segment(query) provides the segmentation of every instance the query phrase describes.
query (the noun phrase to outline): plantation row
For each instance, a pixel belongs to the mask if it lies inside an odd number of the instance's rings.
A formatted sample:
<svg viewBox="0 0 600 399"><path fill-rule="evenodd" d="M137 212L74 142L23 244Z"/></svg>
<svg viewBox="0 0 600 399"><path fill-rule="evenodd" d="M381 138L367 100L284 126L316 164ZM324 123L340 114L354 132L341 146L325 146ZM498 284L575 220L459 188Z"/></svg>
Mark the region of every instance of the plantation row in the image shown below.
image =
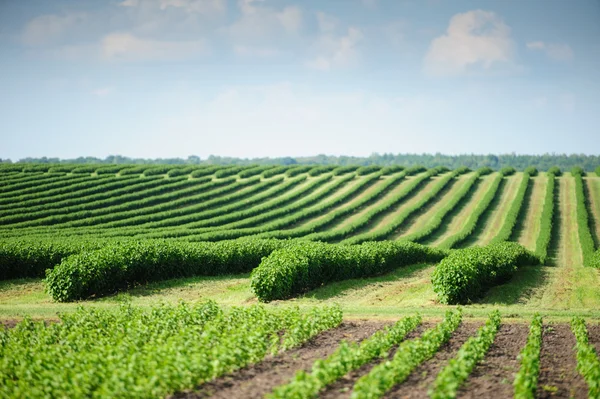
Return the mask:
<svg viewBox="0 0 600 399"><path fill-rule="evenodd" d="M218 241L243 237L272 238L302 238L308 240L353 244L374 240L397 239L424 243L447 249L468 246L477 240L482 244L514 240L521 220L526 217L523 204L530 200L532 183L537 171L531 169L519 174L509 167L497 173L485 168L475 172L462 168L456 170L412 168L408 170L396 170L357 169L350 167L331 168L321 167L281 167L227 168L203 167L195 171L208 170L212 173L201 177L181 176L118 176L107 174L96 176L66 175L56 176L46 173L1 173L3 183L0 195L0 237L73 237L91 235L95 237L174 238L189 241ZM548 180L539 230L519 233L523 235L531 234L535 237L528 247L545 261L552 233L556 171L550 171L543 176ZM587 265L595 266L595 243L592 229L593 215L588 215L590 189L585 190L586 181L576 173L580 235ZM503 224L482 229L489 217L498 219ZM237 175L217 176L218 170L236 170ZM12 175L30 175L36 179L28 183ZM417 229L412 229L413 222L426 218Z"/></svg>
<svg viewBox="0 0 600 399"><path fill-rule="evenodd" d="M236 370L276 355L279 363L293 362L287 352L316 337L334 333L342 322L342 311L337 307L303 309L291 308L268 310L260 305L222 310L213 302L194 305L160 306L145 310L129 305L122 306L116 311L81 309L72 314L62 315L60 322L47 324L26 319L13 328L0 330L0 395L4 397L75 397L139 397L156 398L183 391L201 390L204 385ZM330 354L316 359L310 367L300 369L283 383L260 382L267 385L267 398L310 398L330 391L342 378L360 370L357 378L350 379L351 398L381 398L394 389L400 389L411 375L422 380L426 375L415 376L415 370L431 361L465 324L461 308L447 312L442 322L424 327L421 315L408 316L358 341L342 339ZM469 381L494 344L502 346L497 337L503 326L500 313L492 310L484 324L479 326L441 366L428 388L427 395L432 398L455 398L461 389L469 389ZM566 342L547 341L542 317L536 314L531 322L528 335L518 355L518 370L515 376L508 375L515 398L535 398L539 390L545 389L541 382L542 348L550 343L550 350L563 349ZM576 369L584 380L588 398L599 398L600 363L583 318L572 318L570 330L576 346L570 356L576 359ZM568 389L557 393L564 396Z"/></svg>

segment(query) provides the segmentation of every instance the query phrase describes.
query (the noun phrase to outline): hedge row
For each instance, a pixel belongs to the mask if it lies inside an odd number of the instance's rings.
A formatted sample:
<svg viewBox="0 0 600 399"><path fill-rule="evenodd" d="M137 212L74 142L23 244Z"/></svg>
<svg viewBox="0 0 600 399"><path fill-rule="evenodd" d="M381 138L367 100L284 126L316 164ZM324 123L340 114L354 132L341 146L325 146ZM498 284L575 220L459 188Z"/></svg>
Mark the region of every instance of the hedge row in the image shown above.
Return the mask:
<svg viewBox="0 0 600 399"><path fill-rule="evenodd" d="M47 290L55 300L63 302L110 294L137 284L174 278L203 275L221 275L247 272L258 266L262 258L271 254L274 250L290 245L290 241L268 240L251 240L226 241L215 243L192 243L164 240L134 240L122 242L112 242L97 250L85 251L65 258L54 268L47 271L46 280Z"/></svg>
<svg viewBox="0 0 600 399"><path fill-rule="evenodd" d="M540 220L540 233L536 239L535 253L539 258L541 263L545 265L548 255L548 251L552 235L553 224L555 208L554 200L556 188L556 184L555 175L548 172L547 175L547 184L542 212Z"/></svg>
<svg viewBox="0 0 600 399"><path fill-rule="evenodd" d="M383 168L382 167L377 165L371 165L367 166L364 166L357 169L357 174L361 176L371 174L379 171Z"/></svg>
<svg viewBox="0 0 600 399"><path fill-rule="evenodd" d="M503 175L498 174L492 182L488 190L472 212L460 231L454 235L448 238L440 244L440 247L448 249L452 248L467 239L472 233L474 231L478 221L481 216L487 209L495 197L503 180Z"/></svg>
<svg viewBox="0 0 600 399"><path fill-rule="evenodd" d="M388 272L402 266L423 262L436 262L443 258L447 253L436 249L409 242L399 242L386 241L382 242L367 242L360 245L339 245L316 242L298 242L275 251L263 260L257 268L252 271L251 280L251 288L260 301L265 302L292 297L335 281L373 276Z"/></svg>
<svg viewBox="0 0 600 399"><path fill-rule="evenodd" d="M584 266L600 268L600 251L596 253L595 250L595 246L590 227L588 211L588 201L585 192L583 179L581 174L574 174L575 181L576 207L579 238L583 255Z"/></svg>
<svg viewBox="0 0 600 399"><path fill-rule="evenodd" d="M278 166L276 167L272 167L267 170L264 171L261 176L264 178L268 178L281 174L285 173L289 168L289 166Z"/></svg>
<svg viewBox="0 0 600 399"><path fill-rule="evenodd" d="M517 243L511 242L503 242L481 247L472 247L453 251L437 265L432 275L433 288L441 302L447 304L467 303L476 299L483 295L489 288L502 283L510 279L516 271L518 267L538 264L539 260L535 255Z"/></svg>
<svg viewBox="0 0 600 399"><path fill-rule="evenodd" d="M513 233L514 228L519 218L524 210L523 205L525 198L531 183L530 176L526 171L523 176L514 199L511 204L509 209L504 219L504 221L498 233L491 241L491 243L496 243L506 241L508 241Z"/></svg>

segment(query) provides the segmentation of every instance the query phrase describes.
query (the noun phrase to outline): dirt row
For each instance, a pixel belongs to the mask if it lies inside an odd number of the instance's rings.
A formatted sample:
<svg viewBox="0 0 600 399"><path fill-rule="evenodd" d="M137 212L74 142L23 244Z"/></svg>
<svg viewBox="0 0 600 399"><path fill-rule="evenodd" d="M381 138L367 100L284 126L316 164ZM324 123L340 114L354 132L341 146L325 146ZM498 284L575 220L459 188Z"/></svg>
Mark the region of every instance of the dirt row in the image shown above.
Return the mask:
<svg viewBox="0 0 600 399"><path fill-rule="evenodd" d="M275 356L199 387L197 391L178 393L175 398L261 398L278 386L286 383L300 370L310 371L311 366L315 360L326 357L334 351L342 339L359 342L384 327L387 323L368 321L345 322L338 328L322 333L300 348ZM460 390L457 397L468 398L492 397L497 398L513 398L513 378L519 368L518 355L527 340L528 324L501 324L495 340L485 358L474 370ZM587 398L587 385L576 370L575 339L567 323L561 324L548 324L544 327L537 398ZM434 357L420 365L408 378L389 392L385 398L424 398L438 373L457 352L460 347L482 324L467 321L461 324L447 343L441 347ZM383 359L379 359L350 373L320 393L319 398L349 398L355 382ZM600 349L600 325L589 325L590 342ZM414 338L435 324L426 322L408 335L407 339ZM388 354L393 357L394 349Z"/></svg>

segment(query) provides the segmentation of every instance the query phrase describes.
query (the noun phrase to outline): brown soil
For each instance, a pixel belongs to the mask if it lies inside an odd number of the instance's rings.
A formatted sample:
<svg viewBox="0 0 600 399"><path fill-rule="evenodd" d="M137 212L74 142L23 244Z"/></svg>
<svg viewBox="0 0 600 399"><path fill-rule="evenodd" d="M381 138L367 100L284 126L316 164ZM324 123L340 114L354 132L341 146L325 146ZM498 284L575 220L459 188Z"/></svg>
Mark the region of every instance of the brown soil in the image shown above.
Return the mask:
<svg viewBox="0 0 600 399"><path fill-rule="evenodd" d="M21 320L18 320L10 319L8 320L0 320L0 327L10 328L14 328Z"/></svg>
<svg viewBox="0 0 600 399"><path fill-rule="evenodd" d="M587 326L588 330L588 337L590 344L594 345L595 349L596 349L596 353L600 354L600 325L596 324L589 324L588 322Z"/></svg>
<svg viewBox="0 0 600 399"><path fill-rule="evenodd" d="M458 396L462 398L480 398L484 397L503 398L513 398L513 383L515 374L518 372L520 364L517 358L522 348L525 346L529 330L528 325L524 324L502 324L495 338L494 342L490 347L483 361L477 365L463 386L458 392Z"/></svg>
<svg viewBox="0 0 600 399"><path fill-rule="evenodd" d="M376 365L385 360L386 359L378 359L370 363L362 366L362 367L349 373L328 387L319 394L319 398L323 399L338 398L349 398L353 387L357 380L367 373ZM434 326L434 323L423 323L406 336L405 340L413 339L421 335L423 331ZM388 358L392 358L395 352L395 349L390 351Z"/></svg>
<svg viewBox="0 0 600 399"><path fill-rule="evenodd" d="M415 369L405 381L393 388L384 398L417 398L419 399L428 397L427 392L437 375L450 359L455 356L459 349L466 341L469 337L474 335L481 324L468 322L463 322L457 329L447 343L443 345L437 353L430 359Z"/></svg>
<svg viewBox="0 0 600 399"><path fill-rule="evenodd" d="M184 392L174 395L175 398L221 398L225 399L242 398L261 398L278 386L287 383L300 370L309 370L315 360L329 356L339 345L341 340L360 341L370 336L375 332L389 323L380 322L354 321L342 323L340 327L322 333L305 344L301 347L273 357L269 357L261 362L239 370L231 374L202 385L197 392Z"/></svg>
<svg viewBox="0 0 600 399"><path fill-rule="evenodd" d="M575 338L568 324L555 324L544 326L542 344L542 348L540 356L540 373L538 383L537 398L587 398L588 388L585 382L576 369Z"/></svg>

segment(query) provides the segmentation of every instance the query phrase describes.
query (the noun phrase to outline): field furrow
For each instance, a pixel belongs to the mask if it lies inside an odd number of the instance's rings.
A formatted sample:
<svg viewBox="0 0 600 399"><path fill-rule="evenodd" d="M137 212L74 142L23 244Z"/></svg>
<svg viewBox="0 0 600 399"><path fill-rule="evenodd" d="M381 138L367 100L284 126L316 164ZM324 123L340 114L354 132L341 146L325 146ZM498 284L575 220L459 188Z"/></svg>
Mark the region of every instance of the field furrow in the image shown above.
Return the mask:
<svg viewBox="0 0 600 399"><path fill-rule="evenodd" d="M527 248L532 251L536 251L536 241L540 231L541 217L544 204L544 197L548 178L544 175L540 175L531 179L532 186L525 200L526 202L521 223L516 226L512 239L518 242Z"/></svg>
<svg viewBox="0 0 600 399"><path fill-rule="evenodd" d="M505 181L500 192L496 194L496 198L478 221L476 229L470 237L459 246L466 247L474 245L482 246L487 244L497 235L501 228L512 203L516 195L520 183L523 176L520 174L513 176L505 177Z"/></svg>

